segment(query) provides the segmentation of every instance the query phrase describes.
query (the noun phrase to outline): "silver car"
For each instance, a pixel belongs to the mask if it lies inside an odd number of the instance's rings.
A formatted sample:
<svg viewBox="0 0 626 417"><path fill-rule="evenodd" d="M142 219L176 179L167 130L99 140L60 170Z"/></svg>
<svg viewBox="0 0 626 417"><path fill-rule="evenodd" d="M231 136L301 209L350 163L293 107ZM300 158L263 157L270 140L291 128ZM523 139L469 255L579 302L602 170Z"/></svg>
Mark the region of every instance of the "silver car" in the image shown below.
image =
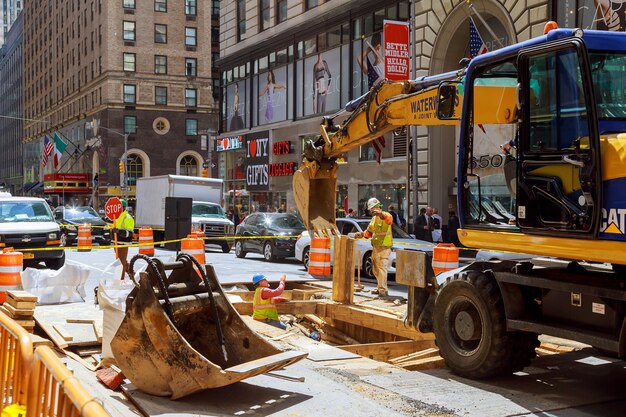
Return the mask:
<svg viewBox="0 0 626 417"><path fill-rule="evenodd" d="M396 270L395 251L399 249L412 250L416 250L426 252L432 252L435 245L431 242L415 239L393 223L392 228L393 244L391 253L388 264L388 273L395 274ZM371 255L372 251L371 239L359 239L356 241L355 262L355 266L360 265L363 277L373 277L373 268ZM341 234L351 236L358 232L362 232L367 229L371 218L336 218L337 227ZM305 231L300 236L296 242L295 247L295 257L303 263L306 269L308 269L310 245L310 238L309 233ZM331 242L331 266L333 261L332 240Z"/></svg>

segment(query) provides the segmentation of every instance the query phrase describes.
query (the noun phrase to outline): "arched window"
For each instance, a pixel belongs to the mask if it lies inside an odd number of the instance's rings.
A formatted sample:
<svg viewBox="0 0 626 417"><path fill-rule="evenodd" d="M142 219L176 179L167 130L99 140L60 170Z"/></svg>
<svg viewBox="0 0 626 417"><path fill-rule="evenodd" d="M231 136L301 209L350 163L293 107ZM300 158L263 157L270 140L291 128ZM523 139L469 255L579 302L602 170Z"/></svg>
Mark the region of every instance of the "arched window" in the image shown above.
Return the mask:
<svg viewBox="0 0 626 417"><path fill-rule="evenodd" d="M199 176L198 167L198 161L194 156L190 155L186 155L181 159L180 164L180 170L179 168L180 175L195 176Z"/></svg>
<svg viewBox="0 0 626 417"><path fill-rule="evenodd" d="M129 186L135 186L137 178L140 178L144 176L144 164L142 158L137 154L129 154L127 160L127 168L128 182L127 182Z"/></svg>

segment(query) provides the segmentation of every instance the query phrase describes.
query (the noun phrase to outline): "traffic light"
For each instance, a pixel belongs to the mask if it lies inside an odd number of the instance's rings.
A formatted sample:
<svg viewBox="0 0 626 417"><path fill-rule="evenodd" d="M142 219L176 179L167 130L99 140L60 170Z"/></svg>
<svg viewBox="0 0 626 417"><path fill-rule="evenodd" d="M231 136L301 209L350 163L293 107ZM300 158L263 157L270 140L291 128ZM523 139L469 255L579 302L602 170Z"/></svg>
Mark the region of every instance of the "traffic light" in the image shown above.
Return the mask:
<svg viewBox="0 0 626 417"><path fill-rule="evenodd" d="M119 165L119 171L120 173L124 173L125 172L124 165L124 164L120 162Z"/></svg>

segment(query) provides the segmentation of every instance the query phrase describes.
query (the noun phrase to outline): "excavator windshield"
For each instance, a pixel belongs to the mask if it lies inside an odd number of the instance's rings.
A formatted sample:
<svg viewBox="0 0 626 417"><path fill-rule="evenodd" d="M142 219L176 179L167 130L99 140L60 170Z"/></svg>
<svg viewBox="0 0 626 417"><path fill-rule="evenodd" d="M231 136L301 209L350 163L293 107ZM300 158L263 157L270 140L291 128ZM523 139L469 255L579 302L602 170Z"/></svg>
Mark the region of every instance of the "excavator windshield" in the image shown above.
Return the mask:
<svg viewBox="0 0 626 417"><path fill-rule="evenodd" d="M609 52L591 52L590 55L591 68L597 106L598 118L601 120L613 120L617 119L626 120L626 53L618 54L613 51Z"/></svg>

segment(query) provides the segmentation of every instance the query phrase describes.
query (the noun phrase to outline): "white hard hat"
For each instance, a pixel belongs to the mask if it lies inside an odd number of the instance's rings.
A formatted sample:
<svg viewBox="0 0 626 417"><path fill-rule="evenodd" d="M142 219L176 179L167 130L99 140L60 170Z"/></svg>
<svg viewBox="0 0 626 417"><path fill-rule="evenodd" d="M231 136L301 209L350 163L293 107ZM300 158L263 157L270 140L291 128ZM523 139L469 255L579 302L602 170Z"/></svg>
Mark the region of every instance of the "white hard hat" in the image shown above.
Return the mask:
<svg viewBox="0 0 626 417"><path fill-rule="evenodd" d="M378 199L374 197L372 198L370 198L367 203L367 209L370 210L375 207L380 205L381 207L382 205Z"/></svg>

